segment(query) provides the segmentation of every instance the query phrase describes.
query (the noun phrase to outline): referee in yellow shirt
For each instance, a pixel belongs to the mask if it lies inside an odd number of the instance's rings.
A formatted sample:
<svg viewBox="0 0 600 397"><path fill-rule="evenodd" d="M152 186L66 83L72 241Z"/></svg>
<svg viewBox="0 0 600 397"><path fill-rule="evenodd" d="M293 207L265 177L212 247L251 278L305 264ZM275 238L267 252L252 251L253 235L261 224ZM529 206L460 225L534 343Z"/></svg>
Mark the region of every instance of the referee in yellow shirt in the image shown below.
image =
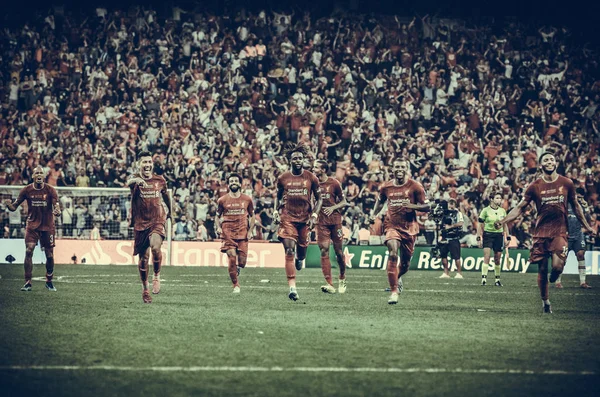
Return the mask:
<svg viewBox="0 0 600 397"><path fill-rule="evenodd" d="M484 248L484 262L482 266L482 281L481 283L484 287L487 283L487 274L488 274L491 251L494 250L494 258L495 264L494 268L495 278L495 286L502 286L500 279L502 251L510 240L507 225L504 225L502 229L497 229L494 225L494 223L501 220L507 216L506 211L500 206L503 199L501 193L495 193L489 205L482 210L479 216L478 233L477 239L480 247Z"/></svg>

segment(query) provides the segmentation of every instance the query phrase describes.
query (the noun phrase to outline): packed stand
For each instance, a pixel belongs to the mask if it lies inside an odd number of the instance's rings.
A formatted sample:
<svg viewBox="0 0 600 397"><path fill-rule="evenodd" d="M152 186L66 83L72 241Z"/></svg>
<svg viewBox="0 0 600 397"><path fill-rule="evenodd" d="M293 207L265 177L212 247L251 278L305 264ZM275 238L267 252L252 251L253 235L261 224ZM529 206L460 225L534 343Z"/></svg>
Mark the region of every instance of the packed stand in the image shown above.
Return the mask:
<svg viewBox="0 0 600 397"><path fill-rule="evenodd" d="M234 170L244 175L243 192L254 197L257 222L255 239L276 240L276 227L272 222L276 178L287 166L284 142L304 142L312 148L316 158L327 159L352 205L345 212L344 224L353 243L380 232L381 225L364 223L374 204L379 184L391 177L387 169L395 155L409 159L413 177L423 184L430 198L456 198L467 221L464 229L474 232L478 213L493 190L504 192L506 210L515 207L527 185L536 178L538 156L547 149L558 153L562 162L559 172L573 179L589 204L596 230L600 211L599 113L600 89L598 53L565 28L525 25L514 20L500 26L418 16L414 18L336 14L319 19L307 13L265 12L218 16L176 8L166 20L147 8L112 11L98 8L95 15L43 15L17 30L5 29L2 33L2 118L0 122L0 184L22 185L29 182L33 166L39 163L49 170L48 183L60 186L123 187L138 150L155 151L157 171L165 176L176 195L174 239L214 240L215 199L226 192L225 175ZM101 238L127 237L127 200L91 206L77 200L71 205L81 207L75 221L104 231ZM529 247L534 209L510 231L521 247ZM424 232L419 241L424 243L434 227L424 214L420 219ZM3 212L4 237L19 234ZM62 227L68 237L89 238L89 234Z"/></svg>

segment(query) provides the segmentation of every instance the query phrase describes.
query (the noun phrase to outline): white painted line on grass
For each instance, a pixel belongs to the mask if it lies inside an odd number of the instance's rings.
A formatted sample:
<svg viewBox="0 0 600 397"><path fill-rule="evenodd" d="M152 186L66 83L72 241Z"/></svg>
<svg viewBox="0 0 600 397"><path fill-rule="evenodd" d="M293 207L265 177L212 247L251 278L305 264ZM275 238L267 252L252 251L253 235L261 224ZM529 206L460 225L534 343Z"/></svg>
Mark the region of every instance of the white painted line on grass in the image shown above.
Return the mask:
<svg viewBox="0 0 600 397"><path fill-rule="evenodd" d="M179 284L184 280L168 280L162 279L163 285L170 288L221 288L232 289L230 284L212 281L210 283L200 278L197 284L188 284L190 283ZM140 285L140 282L115 281L100 281L93 279L89 279L79 278L70 280L71 276L56 276L54 280L57 285L64 284L97 284L120 285ZM413 293L476 294L480 292L479 288L471 290L437 289L415 289L405 288L404 293ZM353 285L352 290L359 291L364 291L383 292L386 287L385 282L359 282ZM242 288L247 289L286 289L285 280L268 282L271 285L261 285L243 284L242 278ZM494 289L491 288L484 293L488 294L509 295L530 295L532 291L516 291L509 288L499 289ZM598 292L569 292L563 290L560 294L570 296L597 296ZM359 288L360 284L379 284L382 288ZM320 288L312 286L298 286L297 290L315 290ZM322 282L296 280L298 284L322 284ZM32 281L45 281L45 277L33 277ZM21 279L6 279L6 281L21 281ZM474 285L479 286L479 284L463 284L463 286ZM529 288L538 288L533 285Z"/></svg>
<svg viewBox="0 0 600 397"><path fill-rule="evenodd" d="M513 369L501 368L497 369L439 368L420 368L352 367L283 367L275 366L271 367L245 366L234 367L228 366L171 366L149 367L118 366L104 365L88 366L68 365L9 365L0 367L0 371L105 371L128 372L144 372L148 371L161 372L303 372L336 373L344 372L351 373L420 373L463 374L497 374L520 375L554 375L577 376L595 376L597 372L591 371L540 370Z"/></svg>

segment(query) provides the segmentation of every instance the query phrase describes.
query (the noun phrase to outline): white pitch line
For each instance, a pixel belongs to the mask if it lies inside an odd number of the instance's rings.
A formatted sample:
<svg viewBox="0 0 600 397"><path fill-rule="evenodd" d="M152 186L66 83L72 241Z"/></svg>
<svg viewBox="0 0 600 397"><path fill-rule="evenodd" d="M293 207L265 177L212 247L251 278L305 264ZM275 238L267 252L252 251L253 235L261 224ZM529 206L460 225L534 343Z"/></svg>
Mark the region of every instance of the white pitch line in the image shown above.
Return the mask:
<svg viewBox="0 0 600 397"><path fill-rule="evenodd" d="M122 285L139 285L139 282L129 282L101 281L90 279L79 278L75 280L68 280L73 276L56 276L54 280L57 285L64 284L99 284ZM213 282L209 283L200 279L198 284L188 284L170 283L176 281L184 281L182 280L168 280L162 279L163 285L170 288L192 288L196 287L203 288L222 288L231 289L231 285L223 283L218 284ZM454 290L450 289L446 290L428 289L410 289L406 288L405 292L424 293L478 294L481 290ZM272 285L262 285L242 284L242 288L247 289L285 289L284 282L280 283L276 281L268 283ZM497 290L489 290L485 292L486 294L511 295L530 295L532 291L516 291L508 289ZM357 286L351 288L356 291L366 291L383 292L386 287L383 282L360 282L355 285L366 284L381 284L381 288L361 288ZM599 294L593 292L588 292L584 293L576 292L572 293L566 292L561 292L561 295L576 296L595 296ZM298 286L297 290L315 290L315 286ZM309 283L320 284L320 282L308 281L297 281L298 284ZM45 277L33 277L32 281L45 281ZM19 281L22 279L6 279L6 281Z"/></svg>
<svg viewBox="0 0 600 397"><path fill-rule="evenodd" d="M463 374L496 374L519 375L554 375L577 376L595 376L597 372L591 371L539 370L511 369L501 368L497 369L439 368L404 368L382 367L283 367L275 366L271 367L245 366L234 367L226 366L190 366L186 367L180 366L143 367L102 365L90 366L65 365L9 365L0 367L0 371L106 371L129 372L223 372L299 372L338 373L342 372L353 373L420 373Z"/></svg>

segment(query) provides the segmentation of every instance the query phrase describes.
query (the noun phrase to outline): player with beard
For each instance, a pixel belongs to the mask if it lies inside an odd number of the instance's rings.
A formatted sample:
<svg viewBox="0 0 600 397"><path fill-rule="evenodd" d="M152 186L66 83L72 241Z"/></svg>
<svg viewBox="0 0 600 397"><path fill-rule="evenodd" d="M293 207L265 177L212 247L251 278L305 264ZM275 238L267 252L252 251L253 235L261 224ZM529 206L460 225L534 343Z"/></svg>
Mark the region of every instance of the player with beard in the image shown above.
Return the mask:
<svg viewBox="0 0 600 397"><path fill-rule="evenodd" d="M46 288L51 291L56 291L52 281L53 277L54 265L53 249L55 245L55 229L54 216L60 215L60 206L58 203L58 196L55 188L45 183L44 182L45 175L41 166L35 166L33 173L33 183L26 186L20 191L17 199L13 202L7 200L7 208L13 212L25 201L27 201L28 214L25 232L25 239L26 251L24 263L25 283L20 291L32 291L32 286L31 282L33 267L33 253L38 241L43 249L46 257Z"/></svg>
<svg viewBox="0 0 600 397"><path fill-rule="evenodd" d="M317 239L320 250L322 271L327 284L321 287L321 290L326 293L335 293L336 291L332 283L331 266L329 254L330 243L333 242L334 250L340 273L339 276L338 293L342 294L346 292L345 264L343 252L343 243L342 216L340 210L348 205L343 193L341 185L337 180L328 176L329 166L327 162L322 160L317 160L314 165L313 170L320 183L320 189L323 202L322 207L317 222Z"/></svg>
<svg viewBox="0 0 600 397"><path fill-rule="evenodd" d="M139 255L138 268L143 287L142 298L144 303L151 303L152 299L149 290L148 276L150 251L152 252L152 256L154 272L152 293L157 295L160 291L160 273L162 261L161 246L166 234L165 229L166 220L171 217L171 204L167 189L166 181L162 176L154 174L153 169L154 165L151 152L143 151L138 156L139 174L132 175L126 184L131 188L131 220L134 230L134 256ZM166 213L163 201L166 206Z"/></svg>
<svg viewBox="0 0 600 397"><path fill-rule="evenodd" d="M391 294L387 304L396 304L403 289L402 277L409 269L411 258L414 252L415 239L419 232L416 211L428 212L431 208L422 185L418 182L409 178L409 162L402 159L394 159L392 167L392 171L395 179L382 185L379 191L379 196L370 217L372 224L378 217L385 203L388 202L388 210L384 222L385 243L388 248L389 256L387 271ZM397 268L400 261L400 269ZM400 257L398 252L400 249Z"/></svg>
<svg viewBox="0 0 600 397"><path fill-rule="evenodd" d="M240 288L238 280L240 269L245 267L248 254L248 242L255 224L254 209L253 203L251 197L241 193L242 178L239 174L233 173L227 179L230 192L218 199L217 217L215 219L215 228L217 232L223 240L222 244L221 251L226 253L228 257L228 269L231 280L233 284L233 293L240 293Z"/></svg>
<svg viewBox="0 0 600 397"><path fill-rule="evenodd" d="M291 170L280 175L277 181L277 195L275 201L275 210L273 214L273 221L279 223L278 236L285 249L285 266L288 283L290 288L288 297L296 302L299 298L296 288L296 271L302 269L309 242L309 233L314 226L322 205L322 200L319 188L319 181L315 175L303 169L303 164L307 154L307 149L300 144L287 151L287 156L290 162ZM316 204L312 213L312 202L314 197Z"/></svg>
<svg viewBox="0 0 600 397"><path fill-rule="evenodd" d="M533 201L537 209L537 217L530 256L530 263L538 265L538 283L545 313L552 313L548 290L548 258L552 258L552 269L549 282L554 283L558 278L563 270L568 251L567 237L568 225L568 206L572 206L576 217L587 232L593 235L595 233L585 218L582 208L577 201L573 182L568 178L558 175L555 155L551 153L543 153L539 159L543 176L529 185L525 192L524 198L504 219L497 221L495 226L497 230L515 220L524 212L526 207Z"/></svg>

